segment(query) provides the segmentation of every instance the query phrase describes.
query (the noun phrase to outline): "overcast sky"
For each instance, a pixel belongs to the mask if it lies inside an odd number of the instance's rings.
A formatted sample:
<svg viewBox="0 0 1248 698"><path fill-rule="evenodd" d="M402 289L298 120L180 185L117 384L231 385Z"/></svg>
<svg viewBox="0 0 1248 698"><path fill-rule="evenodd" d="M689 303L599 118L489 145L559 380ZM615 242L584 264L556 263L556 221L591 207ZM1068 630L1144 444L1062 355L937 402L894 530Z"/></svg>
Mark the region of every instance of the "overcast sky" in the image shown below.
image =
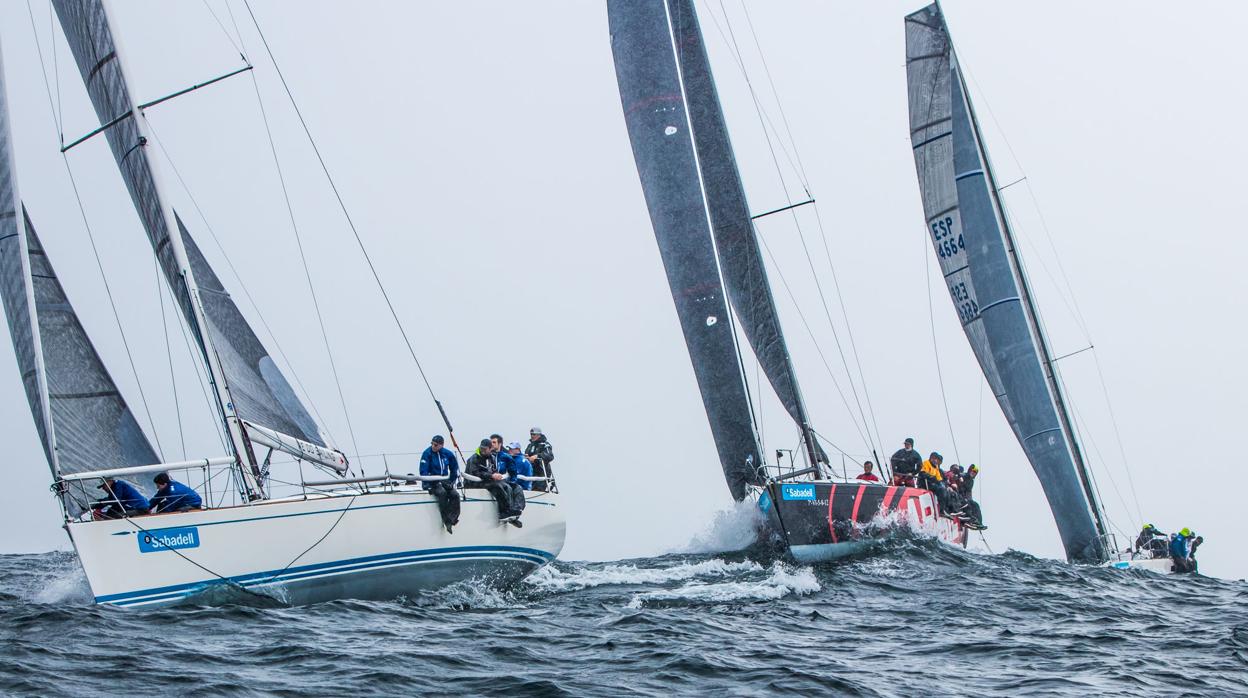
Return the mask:
<svg viewBox="0 0 1248 698"><path fill-rule="evenodd" d="M551 436L569 525L565 558L605 559L656 554L684 546L730 503L682 339L633 163L616 87L603 2L301 3L254 0L254 9L463 444L495 431L520 440L535 423ZM1112 520L1129 533L1145 519L1168 531L1188 525L1206 536L1201 571L1236 578L1248 575L1248 558L1237 552L1238 513L1223 493L1242 479L1237 438L1248 419L1242 312L1248 244L1240 212L1248 148L1238 134L1246 101L1239 31L1248 18L1241 3L1170 4L971 2L943 3L1002 185L1026 177L1004 193L1057 355L1097 347L1060 362ZM923 219L908 137L902 17L921 2L750 2L749 15L783 110L778 109L739 0L698 4L751 207L761 212L804 197L800 178L782 152L776 167L744 78L750 77L772 124L787 121L818 208L759 224L777 262L770 270L801 385L818 430L857 458L870 451L832 381L849 386L801 243L806 240L846 352L845 305L885 454L913 435L920 450L983 466L980 493L991 546L1058 558L1061 544L1038 483L986 389L939 276ZM152 124L222 246L215 245L185 191L174 185L174 203L265 342L257 306L327 427L344 450L367 454L418 452L442 427L240 4L233 5L278 145L346 397L350 429L339 404L249 78L244 75L151 109ZM4 2L0 22L21 193L66 290L144 428L149 425L61 159L27 6ZM97 137L69 154L166 460L183 457L154 262L104 140ZM222 0L207 0L229 32L198 2L115 2L115 18L139 100L150 100L240 66L234 31ZM8 339L0 342L0 428L9 466L0 508L28 523L0 528L0 552L42 551L67 545ZM30 0L65 134L69 141L99 125L45 0ZM178 329L170 325L187 457L222 453ZM770 395L761 407L767 450L794 447L797 436ZM1120 450L1096 366L1098 358L1121 436ZM730 28L743 52L744 74L726 40ZM256 302L249 304L221 248ZM831 284L825 240L842 293ZM355 459L379 471L380 459Z"/></svg>

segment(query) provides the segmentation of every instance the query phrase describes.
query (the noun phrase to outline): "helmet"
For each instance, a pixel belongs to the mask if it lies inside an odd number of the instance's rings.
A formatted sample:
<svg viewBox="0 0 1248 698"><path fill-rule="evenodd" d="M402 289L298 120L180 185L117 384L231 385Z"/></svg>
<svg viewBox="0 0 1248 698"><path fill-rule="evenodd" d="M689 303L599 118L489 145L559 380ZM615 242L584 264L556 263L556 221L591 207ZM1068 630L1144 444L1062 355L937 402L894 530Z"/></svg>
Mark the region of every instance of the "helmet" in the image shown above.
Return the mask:
<svg viewBox="0 0 1248 698"><path fill-rule="evenodd" d="M1187 537L1192 537L1192 532L1189 528L1185 527L1180 531L1180 535Z"/></svg>

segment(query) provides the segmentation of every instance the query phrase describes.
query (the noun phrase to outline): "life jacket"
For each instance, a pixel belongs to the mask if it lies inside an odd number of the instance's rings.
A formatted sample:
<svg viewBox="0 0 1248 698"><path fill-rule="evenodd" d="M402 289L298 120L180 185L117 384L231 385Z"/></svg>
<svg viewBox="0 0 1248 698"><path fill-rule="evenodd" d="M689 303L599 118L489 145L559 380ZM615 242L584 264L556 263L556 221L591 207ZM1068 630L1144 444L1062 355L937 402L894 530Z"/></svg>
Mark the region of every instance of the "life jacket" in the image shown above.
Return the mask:
<svg viewBox="0 0 1248 698"><path fill-rule="evenodd" d="M933 465L930 460L924 460L922 464L921 472L929 477L934 481L939 482L943 480L940 470L937 466Z"/></svg>

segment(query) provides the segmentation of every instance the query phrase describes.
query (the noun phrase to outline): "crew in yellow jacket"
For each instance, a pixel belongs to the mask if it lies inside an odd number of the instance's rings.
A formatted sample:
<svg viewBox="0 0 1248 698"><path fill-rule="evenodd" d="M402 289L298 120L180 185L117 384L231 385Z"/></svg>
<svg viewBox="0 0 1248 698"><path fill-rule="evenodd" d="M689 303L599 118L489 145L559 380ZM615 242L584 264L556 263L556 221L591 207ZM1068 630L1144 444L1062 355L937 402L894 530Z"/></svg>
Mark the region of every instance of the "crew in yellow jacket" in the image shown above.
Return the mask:
<svg viewBox="0 0 1248 698"><path fill-rule="evenodd" d="M930 454L929 459L923 462L920 471L924 479L930 479L931 482L942 482L944 478L939 466L943 463L943 458L937 451Z"/></svg>

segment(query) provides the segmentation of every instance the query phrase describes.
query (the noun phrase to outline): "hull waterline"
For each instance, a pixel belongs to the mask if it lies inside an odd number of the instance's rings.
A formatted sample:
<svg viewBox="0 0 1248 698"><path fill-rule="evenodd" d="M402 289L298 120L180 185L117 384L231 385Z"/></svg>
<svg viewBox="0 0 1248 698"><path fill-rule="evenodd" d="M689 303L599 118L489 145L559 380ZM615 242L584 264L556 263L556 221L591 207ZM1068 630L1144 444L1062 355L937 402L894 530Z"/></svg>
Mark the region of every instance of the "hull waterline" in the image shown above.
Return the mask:
<svg viewBox="0 0 1248 698"><path fill-rule="evenodd" d="M520 529L498 521L496 503L482 490L468 490L459 524L450 535L442 527L435 499L417 488L375 493L341 492L306 499L278 500L251 505L104 521L71 522L66 525L97 603L124 606L167 605L217 589L263 595L288 604L306 604L345 598L385 600L482 577L494 585L510 585L556 558L564 544L565 522L555 493L531 493Z"/></svg>

